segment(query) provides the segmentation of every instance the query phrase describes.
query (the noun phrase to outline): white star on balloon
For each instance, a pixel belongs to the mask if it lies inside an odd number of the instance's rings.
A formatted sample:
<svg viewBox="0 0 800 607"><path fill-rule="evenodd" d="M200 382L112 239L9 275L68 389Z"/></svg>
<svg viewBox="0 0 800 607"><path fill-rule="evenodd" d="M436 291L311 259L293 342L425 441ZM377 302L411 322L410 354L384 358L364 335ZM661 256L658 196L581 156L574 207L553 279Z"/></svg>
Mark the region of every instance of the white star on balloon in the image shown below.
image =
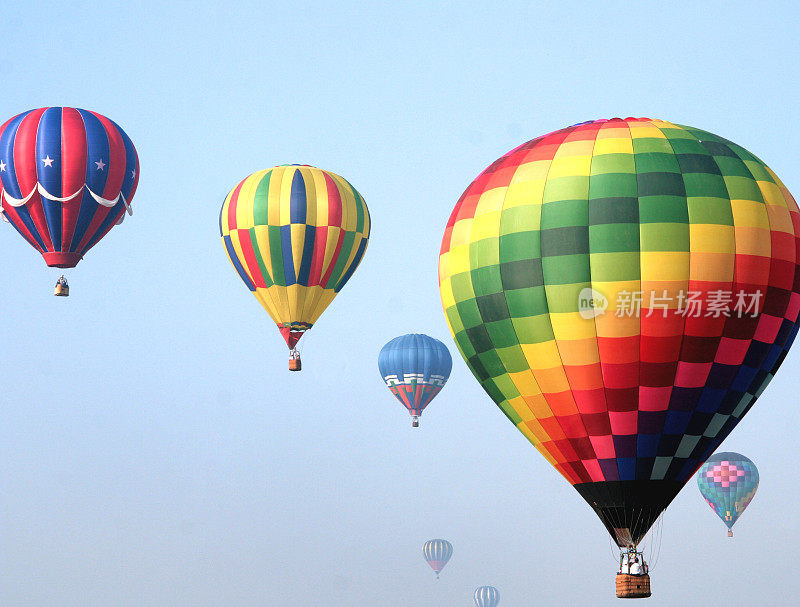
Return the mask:
<svg viewBox="0 0 800 607"><path fill-rule="evenodd" d="M101 172L106 165L103 160L102 157L100 160L95 162L95 163L97 166L97 170L101 170Z"/></svg>
<svg viewBox="0 0 800 607"><path fill-rule="evenodd" d="M136 175L136 169L132 169L131 174L132 172L132 179L135 179Z"/></svg>
<svg viewBox="0 0 800 607"><path fill-rule="evenodd" d="M54 162L54 159L50 159L49 154L46 156L47 157L42 159L43 162L45 167L52 167L52 163Z"/></svg>
<svg viewBox="0 0 800 607"><path fill-rule="evenodd" d="M0 171L5 172L6 170L6 166L8 165L2 161L0 161Z"/></svg>

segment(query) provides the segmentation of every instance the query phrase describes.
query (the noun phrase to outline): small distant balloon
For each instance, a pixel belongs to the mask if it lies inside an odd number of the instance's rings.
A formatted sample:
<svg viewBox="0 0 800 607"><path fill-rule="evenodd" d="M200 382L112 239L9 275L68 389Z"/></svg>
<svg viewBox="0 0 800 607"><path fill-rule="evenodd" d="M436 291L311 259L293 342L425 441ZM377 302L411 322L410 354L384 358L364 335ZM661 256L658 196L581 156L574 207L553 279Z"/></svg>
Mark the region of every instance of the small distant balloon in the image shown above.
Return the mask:
<svg viewBox="0 0 800 607"><path fill-rule="evenodd" d="M698 487L705 500L728 528L728 536L732 537L732 528L738 519L753 499L759 483L759 473L754 463L748 458L740 454L732 452L721 452L713 455L700 469L697 475Z"/></svg>
<svg viewBox="0 0 800 607"><path fill-rule="evenodd" d="M499 592L495 587L489 586L480 586L475 590L474 599L476 607L496 607L499 603Z"/></svg>
<svg viewBox="0 0 800 607"><path fill-rule="evenodd" d="M441 390L449 377L452 367L452 359L448 349L441 341L423 334L408 334L392 339L381 349L378 359L379 371L388 388L408 411L412 418L412 426L418 427L418 419L422 412Z"/></svg>
<svg viewBox="0 0 800 607"><path fill-rule="evenodd" d="M423 554L426 561L433 570L438 579L441 571L450 559L453 553L453 546L449 541L441 539L433 539L426 542L423 546Z"/></svg>

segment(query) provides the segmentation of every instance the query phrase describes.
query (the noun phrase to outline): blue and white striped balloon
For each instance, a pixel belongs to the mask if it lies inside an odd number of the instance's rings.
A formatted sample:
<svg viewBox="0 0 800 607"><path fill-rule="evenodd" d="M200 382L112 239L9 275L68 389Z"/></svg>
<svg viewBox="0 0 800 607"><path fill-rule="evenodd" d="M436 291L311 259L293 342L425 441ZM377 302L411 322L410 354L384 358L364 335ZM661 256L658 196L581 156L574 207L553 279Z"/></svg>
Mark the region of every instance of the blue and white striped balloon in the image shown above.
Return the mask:
<svg viewBox="0 0 800 607"><path fill-rule="evenodd" d="M433 539L426 542L423 546L423 554L425 559L437 575L437 580L441 571L450 559L453 553L453 548L451 543L446 540L440 539Z"/></svg>
<svg viewBox="0 0 800 607"><path fill-rule="evenodd" d="M489 586L481 586L476 589L474 596L474 600L476 607L496 607L499 603L499 592L495 587Z"/></svg>

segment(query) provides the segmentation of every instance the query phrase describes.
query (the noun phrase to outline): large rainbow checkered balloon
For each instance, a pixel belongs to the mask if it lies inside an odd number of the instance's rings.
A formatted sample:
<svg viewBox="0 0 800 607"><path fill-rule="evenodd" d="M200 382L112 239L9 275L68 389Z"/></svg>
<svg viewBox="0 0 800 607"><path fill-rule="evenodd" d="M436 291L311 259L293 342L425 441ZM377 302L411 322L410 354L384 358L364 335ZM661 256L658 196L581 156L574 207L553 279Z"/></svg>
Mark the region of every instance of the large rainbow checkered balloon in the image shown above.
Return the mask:
<svg viewBox="0 0 800 607"><path fill-rule="evenodd" d="M442 243L439 272L442 302L452 334L470 369L503 412L589 503L620 546L638 542L687 481L745 415L780 366L796 334L800 297L800 211L788 190L765 164L737 144L702 130L644 118L617 118L578 124L527 142L490 165L463 193L448 222Z"/></svg>
<svg viewBox="0 0 800 607"><path fill-rule="evenodd" d="M704 499L729 529L729 536L732 536L731 529L753 498L759 485L759 473L754 463L748 458L740 454L732 452L722 452L715 454L702 465L697 475L698 487Z"/></svg>

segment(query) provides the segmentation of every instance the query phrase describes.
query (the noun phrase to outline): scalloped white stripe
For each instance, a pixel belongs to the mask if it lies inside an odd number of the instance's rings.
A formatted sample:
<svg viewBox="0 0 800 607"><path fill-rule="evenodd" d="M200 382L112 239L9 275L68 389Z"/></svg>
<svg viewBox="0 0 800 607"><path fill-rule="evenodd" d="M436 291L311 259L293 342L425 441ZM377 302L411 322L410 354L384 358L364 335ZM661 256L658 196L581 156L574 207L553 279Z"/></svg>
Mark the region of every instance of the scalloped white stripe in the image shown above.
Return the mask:
<svg viewBox="0 0 800 607"><path fill-rule="evenodd" d="M32 189L30 193L23 198L15 198L9 195L7 191L3 190L2 194L4 199L10 206L17 207L23 206L30 200L34 193L38 191L41 196L51 201L64 203L69 202L76 198L85 188L96 202L101 205L109 208L115 206L121 198L129 215L132 215L132 207L127 201L121 191L115 199L106 199L93 192L86 184L73 194L69 196L61 198L54 196L48 192L38 181L36 187Z"/></svg>

